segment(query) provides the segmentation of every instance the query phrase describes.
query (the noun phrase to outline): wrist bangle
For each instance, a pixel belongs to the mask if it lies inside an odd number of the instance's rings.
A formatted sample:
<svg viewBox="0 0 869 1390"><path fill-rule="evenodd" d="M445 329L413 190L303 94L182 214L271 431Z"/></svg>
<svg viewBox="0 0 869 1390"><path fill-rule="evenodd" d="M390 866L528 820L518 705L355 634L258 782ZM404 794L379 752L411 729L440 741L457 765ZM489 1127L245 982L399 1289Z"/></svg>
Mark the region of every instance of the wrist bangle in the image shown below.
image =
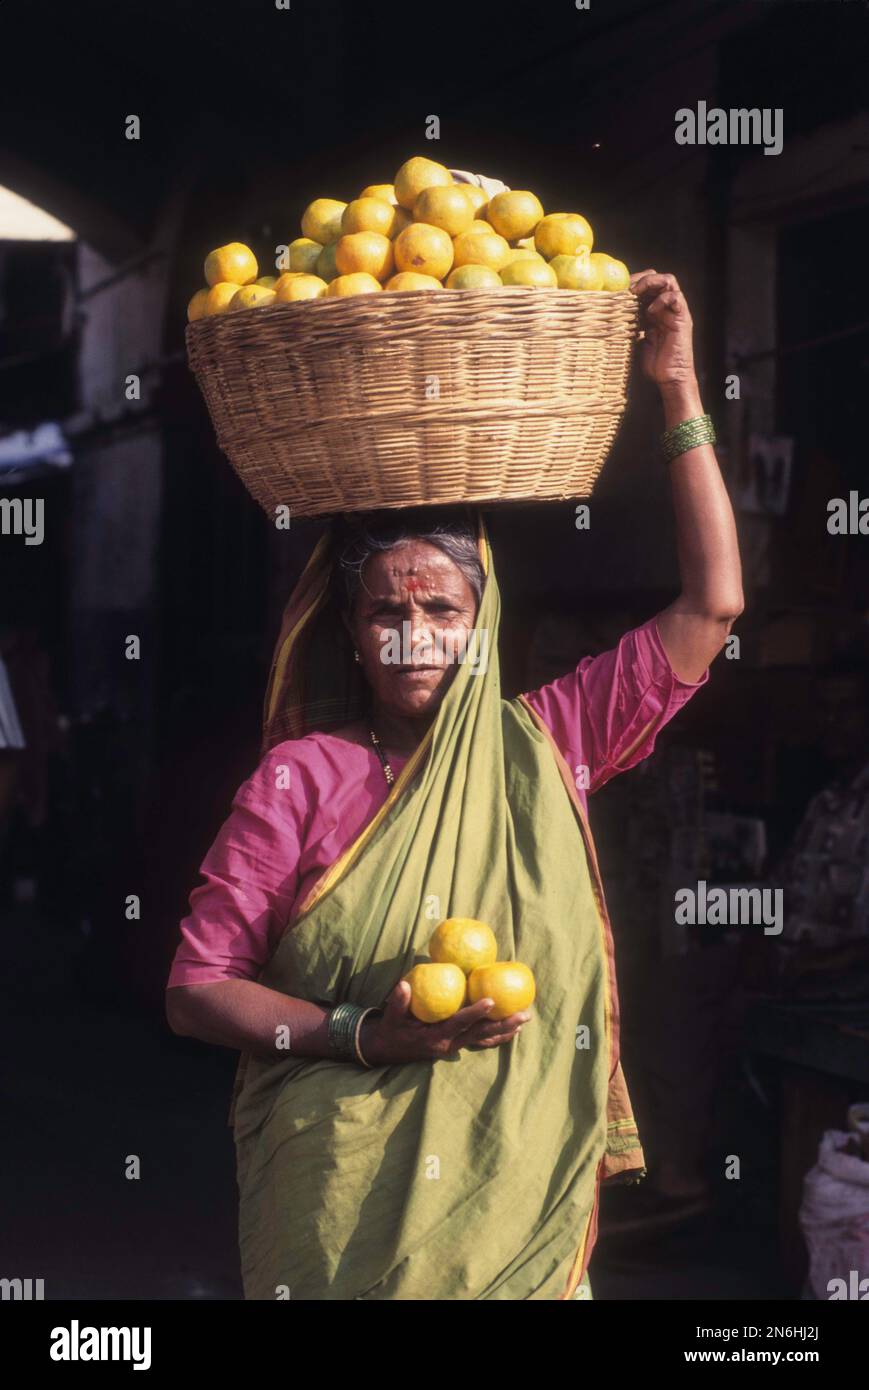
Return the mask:
<svg viewBox="0 0 869 1390"><path fill-rule="evenodd" d="M706 414L679 423L661 436L660 445L664 461L669 464L675 458L703 444L715 444L716 435L710 415Z"/></svg>
<svg viewBox="0 0 869 1390"><path fill-rule="evenodd" d="M361 1062L366 1067L370 1065L362 1055L359 1045L359 1032L362 1021L374 1008L343 1002L332 1009L328 1017L328 1040L333 1049L340 1057Z"/></svg>

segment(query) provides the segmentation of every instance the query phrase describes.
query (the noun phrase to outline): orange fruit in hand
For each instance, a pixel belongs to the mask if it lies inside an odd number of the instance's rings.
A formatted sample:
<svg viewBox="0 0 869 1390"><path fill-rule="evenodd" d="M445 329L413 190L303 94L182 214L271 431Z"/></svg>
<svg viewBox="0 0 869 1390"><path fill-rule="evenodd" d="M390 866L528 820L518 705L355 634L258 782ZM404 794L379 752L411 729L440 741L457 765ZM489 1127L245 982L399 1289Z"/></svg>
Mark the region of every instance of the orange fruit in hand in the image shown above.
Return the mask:
<svg viewBox="0 0 869 1390"><path fill-rule="evenodd" d="M438 1022L450 1017L462 1007L465 1001L467 984L464 972L456 965L449 963L424 963L416 965L404 978L411 986L410 1012L419 1020L426 1023Z"/></svg>
<svg viewBox="0 0 869 1390"><path fill-rule="evenodd" d="M220 283L234 282L238 285L253 283L258 277L258 267L256 259L252 251L242 243L233 242L216 249L209 253L204 262L205 279L210 287Z"/></svg>
<svg viewBox="0 0 869 1390"><path fill-rule="evenodd" d="M342 236L336 244L335 262L338 273L345 276L363 271L379 280L389 277L394 268L393 244L386 235L371 231L359 231ZM382 203L384 209L389 205Z"/></svg>
<svg viewBox="0 0 869 1390"><path fill-rule="evenodd" d="M468 994L470 1004L487 997L492 998L495 1002L487 1017L494 1020L502 1020L514 1013L526 1010L536 998L536 986L533 974L529 967L520 962L502 961L475 969L468 978Z"/></svg>
<svg viewBox="0 0 869 1390"><path fill-rule="evenodd" d="M442 279L447 275L453 263L453 243L448 233L440 228L421 222L414 222L403 230L394 242L396 268L400 271L412 271Z"/></svg>
<svg viewBox="0 0 869 1390"><path fill-rule="evenodd" d="M452 175L444 165L424 157L413 157L404 163L396 173L393 183L395 194L399 205L411 211L418 196L425 189L435 186L450 186L453 182Z"/></svg>
<svg viewBox="0 0 869 1390"><path fill-rule="evenodd" d="M492 964L497 960L497 943L492 929L486 924L475 919L457 917L443 920L439 925L429 941L429 954L434 962L457 964L466 975L476 968Z"/></svg>

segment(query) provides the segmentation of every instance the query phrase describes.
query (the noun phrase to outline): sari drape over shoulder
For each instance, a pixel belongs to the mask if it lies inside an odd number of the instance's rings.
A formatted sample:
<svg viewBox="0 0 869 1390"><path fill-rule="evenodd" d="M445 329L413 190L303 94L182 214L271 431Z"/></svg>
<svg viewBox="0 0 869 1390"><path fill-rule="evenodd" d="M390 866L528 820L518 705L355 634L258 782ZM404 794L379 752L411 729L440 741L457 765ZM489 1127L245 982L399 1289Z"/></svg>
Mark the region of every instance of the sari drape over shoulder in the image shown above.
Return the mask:
<svg viewBox="0 0 869 1390"><path fill-rule="evenodd" d="M245 1296L251 1299L571 1299L585 1274L596 1235L600 1183L642 1176L644 1160L619 1059L618 1006L611 933L592 838L570 771L544 723L524 698L502 700L497 652L500 600L485 523L478 513L478 546L486 577L475 635L431 726L371 822L314 886L259 977L261 984L329 1007L343 1001L378 1006L412 965L424 957L436 923L446 916L475 917L493 926L501 958L522 960L534 970L538 991L530 1022L512 1043L430 1062L363 1068L353 1062L292 1056L242 1056L232 1106L240 1202L239 1233ZM348 638L329 597L330 537L322 537L287 607L266 700L264 747L359 717L363 692Z"/></svg>

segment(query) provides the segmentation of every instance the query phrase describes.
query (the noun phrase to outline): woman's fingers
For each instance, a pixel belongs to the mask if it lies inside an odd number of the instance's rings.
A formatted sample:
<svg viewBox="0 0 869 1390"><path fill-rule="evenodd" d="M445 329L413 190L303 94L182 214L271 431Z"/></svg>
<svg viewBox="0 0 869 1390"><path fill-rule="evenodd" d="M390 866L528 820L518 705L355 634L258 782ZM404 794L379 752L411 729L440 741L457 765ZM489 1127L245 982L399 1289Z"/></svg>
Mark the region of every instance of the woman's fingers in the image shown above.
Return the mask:
<svg viewBox="0 0 869 1390"><path fill-rule="evenodd" d="M646 269L641 271L635 272L630 276L629 285L630 289L635 289L638 283L646 277L658 274L655 269Z"/></svg>
<svg viewBox="0 0 869 1390"><path fill-rule="evenodd" d="M663 292L681 292L678 282L675 276L669 273L660 274L654 271L640 272L636 282L632 278L631 286L640 299L647 300Z"/></svg>

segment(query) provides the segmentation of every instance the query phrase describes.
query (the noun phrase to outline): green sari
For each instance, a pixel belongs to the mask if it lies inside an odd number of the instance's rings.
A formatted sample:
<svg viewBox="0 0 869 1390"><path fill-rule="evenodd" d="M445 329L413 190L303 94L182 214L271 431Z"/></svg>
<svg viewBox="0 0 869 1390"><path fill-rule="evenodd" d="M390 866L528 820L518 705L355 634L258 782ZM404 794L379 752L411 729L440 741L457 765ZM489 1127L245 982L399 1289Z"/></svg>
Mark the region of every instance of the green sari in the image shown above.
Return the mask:
<svg viewBox="0 0 869 1390"><path fill-rule="evenodd" d="M490 923L498 939L499 959L520 959L533 969L538 987L531 1020L517 1039L503 1046L462 1051L452 1058L367 1069L345 1060L244 1055L239 1068L232 1110L239 1190L239 1238L246 1299L472 1300L569 1299L580 1296L596 1231L600 1182L642 1176L643 1157L619 1061L617 1004L611 936L592 841L572 777L547 728L523 698L501 699L497 653L500 601L485 524L478 513L478 546L487 577L476 625L488 633L488 663L461 662L431 728L396 780L385 803L354 842L313 887L259 978L262 985L327 1006L345 1001L378 1006L415 962L427 957L427 942L442 917L467 915ZM339 725L362 710L349 642L329 600L330 540L321 538L287 608L267 696L264 745Z"/></svg>

